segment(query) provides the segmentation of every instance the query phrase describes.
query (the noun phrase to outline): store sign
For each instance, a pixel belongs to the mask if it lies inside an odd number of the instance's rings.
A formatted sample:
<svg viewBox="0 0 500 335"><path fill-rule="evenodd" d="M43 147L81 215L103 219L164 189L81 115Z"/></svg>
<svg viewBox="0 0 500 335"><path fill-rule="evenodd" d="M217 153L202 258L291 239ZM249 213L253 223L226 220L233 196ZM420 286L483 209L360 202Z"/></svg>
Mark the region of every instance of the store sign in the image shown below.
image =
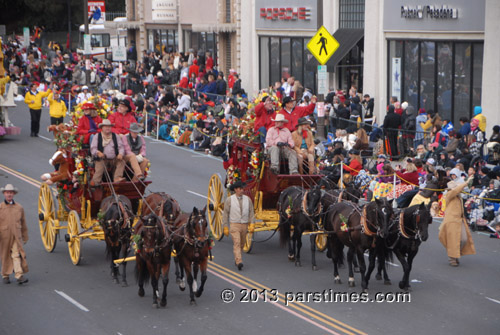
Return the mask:
<svg viewBox="0 0 500 335"><path fill-rule="evenodd" d="M157 21L164 21L177 22L177 0L152 0L152 20Z"/></svg>
<svg viewBox="0 0 500 335"><path fill-rule="evenodd" d="M325 65L318 65L317 77L318 79L317 92L319 95L322 94L325 96L328 94L328 83L327 66Z"/></svg>
<svg viewBox="0 0 500 335"><path fill-rule="evenodd" d="M446 5L438 6L427 5L423 6L419 5L417 6L401 6L401 17L408 19L422 19L426 18L437 19L458 19L458 8L450 8Z"/></svg>
<svg viewBox="0 0 500 335"><path fill-rule="evenodd" d="M318 1L304 0L254 0L255 4L255 23L256 29L279 30L317 30L318 28L318 5Z"/></svg>
<svg viewBox="0 0 500 335"><path fill-rule="evenodd" d="M105 19L105 1L88 1L88 14L89 22L92 24L100 24L104 23Z"/></svg>
<svg viewBox="0 0 500 335"><path fill-rule="evenodd" d="M486 0L455 0L451 1L439 0L428 1L424 0L384 0L383 12L383 28L385 32L445 32L458 33L462 32L473 33L482 33L485 29L485 20Z"/></svg>
<svg viewBox="0 0 500 335"><path fill-rule="evenodd" d="M311 9L308 7L304 7L296 8L289 7L285 8L260 8L260 18L267 20L311 20Z"/></svg>

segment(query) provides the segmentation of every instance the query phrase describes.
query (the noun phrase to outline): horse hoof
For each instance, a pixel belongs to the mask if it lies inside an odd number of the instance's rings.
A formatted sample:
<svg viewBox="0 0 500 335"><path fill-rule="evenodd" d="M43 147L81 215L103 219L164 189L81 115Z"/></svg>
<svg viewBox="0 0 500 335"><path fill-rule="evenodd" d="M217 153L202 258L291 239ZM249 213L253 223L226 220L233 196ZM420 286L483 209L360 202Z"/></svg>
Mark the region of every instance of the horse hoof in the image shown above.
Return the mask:
<svg viewBox="0 0 500 335"><path fill-rule="evenodd" d="M336 284L342 284L341 280L339 279L335 279L334 282Z"/></svg>
<svg viewBox="0 0 500 335"><path fill-rule="evenodd" d="M158 309L159 307L158 303L154 303L153 302L152 307Z"/></svg>
<svg viewBox="0 0 500 335"><path fill-rule="evenodd" d="M384 285L392 285L392 282L389 280L385 280L384 283Z"/></svg>
<svg viewBox="0 0 500 335"><path fill-rule="evenodd" d="M119 284L119 280L117 278L113 278L113 283L115 284Z"/></svg>
<svg viewBox="0 0 500 335"><path fill-rule="evenodd" d="M203 291L198 291L195 293L195 297L199 298L200 296L201 298L202 292Z"/></svg>
<svg viewBox="0 0 500 335"><path fill-rule="evenodd" d="M354 268L354 272L356 273L360 273L360 268L356 266Z"/></svg>
<svg viewBox="0 0 500 335"><path fill-rule="evenodd" d="M313 265L312 268L313 271L317 271L318 270L317 266Z"/></svg>
<svg viewBox="0 0 500 335"><path fill-rule="evenodd" d="M400 281L399 284L399 288L401 289L405 289L405 283L402 281Z"/></svg>
<svg viewBox="0 0 500 335"><path fill-rule="evenodd" d="M128 283L126 281L122 281L121 286L124 287L128 287Z"/></svg>
<svg viewBox="0 0 500 335"><path fill-rule="evenodd" d="M363 293L368 293L368 289L366 287L364 290L363 288Z"/></svg>
<svg viewBox="0 0 500 335"><path fill-rule="evenodd" d="M145 293L144 289L142 288L140 288L138 292L138 294L140 297L144 297Z"/></svg>
<svg viewBox="0 0 500 335"><path fill-rule="evenodd" d="M382 276L379 274L377 274L375 278L377 279L375 280L382 280Z"/></svg>
<svg viewBox="0 0 500 335"><path fill-rule="evenodd" d="M301 262L300 261L296 261L295 264L296 267L301 267Z"/></svg>
<svg viewBox="0 0 500 335"><path fill-rule="evenodd" d="M295 256L293 255L288 255L289 262L290 261L294 261L295 260Z"/></svg>
<svg viewBox="0 0 500 335"><path fill-rule="evenodd" d="M197 305L195 300L191 300L190 303L191 306L196 306Z"/></svg>
<svg viewBox="0 0 500 335"><path fill-rule="evenodd" d="M355 287L356 286L354 281L349 281L349 287Z"/></svg>
<svg viewBox="0 0 500 335"><path fill-rule="evenodd" d="M165 299L165 301L162 300L160 304L162 308L163 307L166 307L167 303Z"/></svg>

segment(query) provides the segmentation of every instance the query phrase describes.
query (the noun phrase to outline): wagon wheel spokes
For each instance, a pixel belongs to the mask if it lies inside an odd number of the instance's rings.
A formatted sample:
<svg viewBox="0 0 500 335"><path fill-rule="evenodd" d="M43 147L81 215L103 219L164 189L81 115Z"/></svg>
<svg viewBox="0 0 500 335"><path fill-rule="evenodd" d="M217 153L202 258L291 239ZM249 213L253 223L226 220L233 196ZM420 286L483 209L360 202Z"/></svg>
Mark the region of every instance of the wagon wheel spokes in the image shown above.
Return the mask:
<svg viewBox="0 0 500 335"><path fill-rule="evenodd" d="M50 187L46 184L42 184L39 191L38 207L39 225L41 237L44 247L47 252L52 252L56 246L57 238L56 240L57 229L55 229L55 205Z"/></svg>
<svg viewBox="0 0 500 335"><path fill-rule="evenodd" d="M68 249L70 257L74 265L78 265L81 259L81 239L82 238L78 237L80 224L80 219L78 214L75 210L71 210L68 216L68 233L66 236L66 240L68 244Z"/></svg>
<svg viewBox="0 0 500 335"><path fill-rule="evenodd" d="M209 224L213 235L216 240L220 241L224 237L222 222L224 202L223 201L223 187L220 178L217 174L211 176L209 183L207 202Z"/></svg>

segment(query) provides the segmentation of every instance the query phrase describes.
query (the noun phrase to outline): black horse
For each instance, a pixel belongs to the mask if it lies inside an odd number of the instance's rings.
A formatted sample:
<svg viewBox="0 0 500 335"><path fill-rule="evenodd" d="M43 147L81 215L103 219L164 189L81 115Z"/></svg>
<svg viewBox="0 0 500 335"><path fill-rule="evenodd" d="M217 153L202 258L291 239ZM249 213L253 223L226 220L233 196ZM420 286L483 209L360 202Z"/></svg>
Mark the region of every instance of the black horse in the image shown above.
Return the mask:
<svg viewBox="0 0 500 335"><path fill-rule="evenodd" d="M347 256L349 271L349 286L355 286L353 267L353 263L354 255L356 254L360 267L362 283L362 287L366 292L368 285L368 281L366 277L366 266L364 258L364 252L369 249L375 246L377 236L383 238L387 235L387 228L390 220L393 214L392 203L385 198L380 198L361 207L349 202L341 202L330 206L324 226L325 230L330 232L328 241L334 266L334 277L335 283L340 283L340 277L338 273L338 265L343 257L343 245L347 246L349 249Z"/></svg>
<svg viewBox="0 0 500 335"><path fill-rule="evenodd" d="M291 186L284 190L280 195L278 203L280 239L280 245L283 247L288 244L288 258L295 261L295 266L301 266L300 257L300 250L302 246L301 238L304 231L315 231L319 228L318 224L321 211L321 201L322 191L319 186L315 186L308 191L296 186ZM315 255L316 246L315 241L316 236L312 233L310 239L311 240L312 266L313 270L317 270Z"/></svg>
<svg viewBox="0 0 500 335"><path fill-rule="evenodd" d="M395 219L396 223L389 233L388 241L389 245L393 245L392 250L402 265L404 273L403 277L399 284L400 289L407 290L410 288L409 279L413 261L418 252L420 244L428 239L428 225L432 223L432 217L430 211L430 204L427 205L423 204L412 206L403 210Z"/></svg>
<svg viewBox="0 0 500 335"><path fill-rule="evenodd" d="M187 281L190 291L190 305L196 305L195 296L200 297L204 290L204 286L207 279L208 258L211 241L209 235L206 217L206 207L201 210L194 207L191 215L181 214L175 224L176 228L172 233L176 253L179 260L182 277L184 272L186 273ZM201 280L199 288L197 285L197 279L198 271L201 271ZM184 290L182 286L179 287Z"/></svg>
<svg viewBox="0 0 500 335"><path fill-rule="evenodd" d="M144 297L144 284L151 280L153 292L153 307L158 308L159 290L158 284L160 276L162 276L163 290L160 305L165 308L167 301L167 294L168 278L172 249L172 243L170 227L166 223L164 218L155 213L151 213L141 218L139 223L136 227L135 233L139 238L136 255L136 276L139 287L138 296Z"/></svg>
<svg viewBox="0 0 500 335"><path fill-rule="evenodd" d="M111 259L111 273L114 281L117 285L119 282L119 264L115 264L114 261L120 258L120 253L124 259L127 257L130 245L131 229L134 216L131 201L123 195L105 197L101 203L100 207L99 222L104 231L106 246L106 253ZM122 262L122 286L125 287L128 285L126 279L126 268L127 262Z"/></svg>

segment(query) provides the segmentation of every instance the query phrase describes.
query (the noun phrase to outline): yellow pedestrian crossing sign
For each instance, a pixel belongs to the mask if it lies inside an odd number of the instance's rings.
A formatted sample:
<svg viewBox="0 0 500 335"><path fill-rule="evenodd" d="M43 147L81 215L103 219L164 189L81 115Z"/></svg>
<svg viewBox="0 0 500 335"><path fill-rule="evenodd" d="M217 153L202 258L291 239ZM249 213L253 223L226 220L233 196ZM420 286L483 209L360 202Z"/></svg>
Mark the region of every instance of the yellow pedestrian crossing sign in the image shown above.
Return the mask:
<svg viewBox="0 0 500 335"><path fill-rule="evenodd" d="M338 41L332 36L324 26L321 26L311 40L308 42L307 47L311 53L318 61L322 65L326 64L329 59L333 55L340 45Z"/></svg>

